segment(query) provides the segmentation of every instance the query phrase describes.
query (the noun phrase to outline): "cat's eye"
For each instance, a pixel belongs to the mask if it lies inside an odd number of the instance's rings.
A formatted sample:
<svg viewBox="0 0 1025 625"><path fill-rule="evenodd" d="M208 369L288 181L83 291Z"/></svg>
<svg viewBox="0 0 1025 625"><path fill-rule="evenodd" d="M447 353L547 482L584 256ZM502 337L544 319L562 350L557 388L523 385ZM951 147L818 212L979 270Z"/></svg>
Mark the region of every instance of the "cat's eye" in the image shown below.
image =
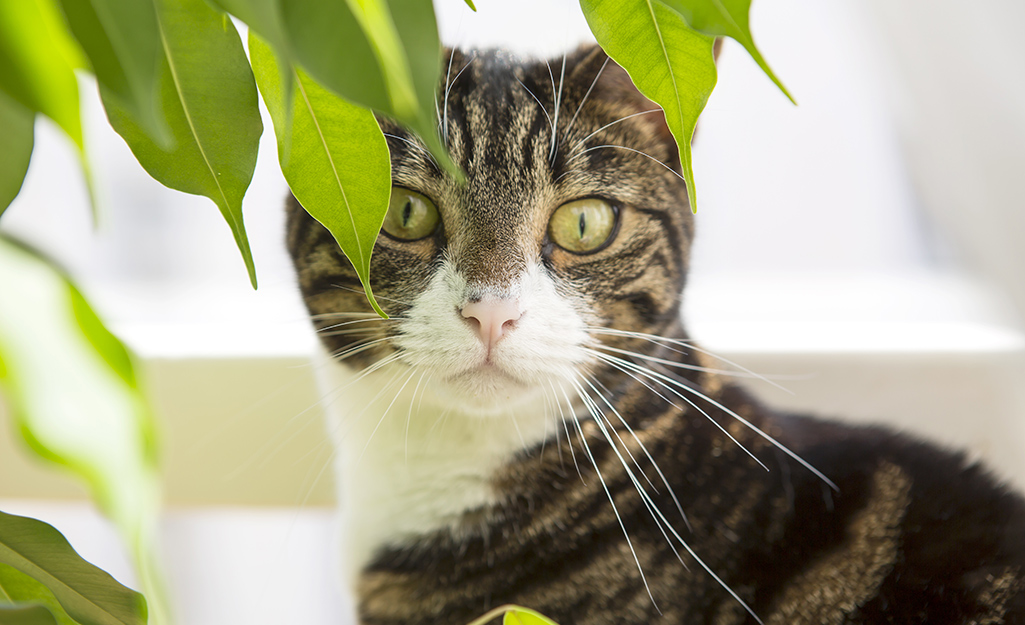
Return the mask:
<svg viewBox="0 0 1025 625"><path fill-rule="evenodd" d="M550 219L548 230L550 239L562 248L574 253L581 254L597 251L611 239L616 226L616 211L607 201L597 198L586 198L567 203L558 208Z"/></svg>
<svg viewBox="0 0 1025 625"><path fill-rule="evenodd" d="M431 200L416 192L400 187L393 187L388 211L384 219L383 230L393 238L404 241L411 241L424 238L434 233L440 220L437 208Z"/></svg>

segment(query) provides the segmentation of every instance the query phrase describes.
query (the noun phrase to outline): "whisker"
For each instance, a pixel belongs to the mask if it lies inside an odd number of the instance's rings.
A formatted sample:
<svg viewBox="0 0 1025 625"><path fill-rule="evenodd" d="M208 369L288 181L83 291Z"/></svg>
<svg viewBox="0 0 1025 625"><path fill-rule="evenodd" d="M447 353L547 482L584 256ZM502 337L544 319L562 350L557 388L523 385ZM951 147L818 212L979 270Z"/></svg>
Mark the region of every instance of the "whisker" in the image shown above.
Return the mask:
<svg viewBox="0 0 1025 625"><path fill-rule="evenodd" d="M657 112L661 112L662 108L657 108L631 114L620 118L601 127L577 142L572 146L575 148L584 144L589 139L595 135L614 125L637 116Z"/></svg>
<svg viewBox="0 0 1025 625"><path fill-rule="evenodd" d="M629 458L645 480L657 494L657 489L651 480L647 475L617 430L605 415L604 411L600 411L601 417L615 435L621 445ZM586 383L596 395L602 398L603 402L618 415L618 413L608 400L607 400L589 380L582 376L580 379ZM639 443L641 442L634 435L635 440ZM594 407L598 408L596 402Z"/></svg>
<svg viewBox="0 0 1025 625"><path fill-rule="evenodd" d="M578 464L573 446L572 436L569 431L565 414L563 413L561 401L558 401L558 396L555 397L558 405L563 426L566 434L567 442L575 468L582 482L586 487L586 482L583 477ZM560 382L560 389L567 402L567 406L572 410L572 405L564 388ZM549 384L552 386L553 394L555 394L555 386L549 378Z"/></svg>
<svg viewBox="0 0 1025 625"><path fill-rule="evenodd" d="M418 143L417 142L401 136L389 133L382 133L387 137L393 138L403 142L423 153L437 166L440 167L429 150L424 146Z"/></svg>
<svg viewBox="0 0 1025 625"><path fill-rule="evenodd" d="M374 437L387 416L388 413L412 378L416 372L414 368L406 378L401 387L395 393L391 401L383 412L381 417L369 436L355 464L358 465ZM375 399L370 404L377 400Z"/></svg>
<svg viewBox="0 0 1025 625"><path fill-rule="evenodd" d="M586 329L593 334L605 334L637 338L658 344L668 348L665 344L677 345L709 356L739 370L748 376L762 381L792 395L792 391L778 384L765 375L760 374L698 345L694 341L674 339L643 333L603 327L588 326ZM735 371L730 374L741 378ZM686 353L673 349L679 353Z"/></svg>
<svg viewBox="0 0 1025 625"><path fill-rule="evenodd" d="M413 307L411 303L375 294L375 299L393 302L409 307ZM363 294L364 290L337 284L331 284L332 287L356 293Z"/></svg>
<svg viewBox="0 0 1025 625"><path fill-rule="evenodd" d="M447 146L448 141L448 123L448 100L451 84L450 80L451 74L452 64L455 56L454 52L450 52L446 75L446 81L444 95L444 110L442 114L443 139Z"/></svg>
<svg viewBox="0 0 1025 625"><path fill-rule="evenodd" d="M554 118L549 159L550 163L554 161L555 156L557 152L557 135L559 112L561 104L561 96L564 82L567 56L564 51L562 62L558 92L556 95L554 105ZM553 79L553 92L555 91L554 78ZM549 64L549 71L551 75L551 69Z"/></svg>
<svg viewBox="0 0 1025 625"><path fill-rule="evenodd" d="M428 373L429 369L425 369L421 375L410 399L410 403L405 426L404 437L404 460L408 465L408 441L410 425L412 419L413 405L416 398L416 395L425 376ZM419 407L417 411L419 414ZM426 388L424 390L426 393Z"/></svg>
<svg viewBox="0 0 1025 625"><path fill-rule="evenodd" d="M617 358L606 355L602 355L608 358L613 358L628 366L643 369L642 375L653 375L697 396L723 411L765 440L792 458L829 486L835 491L840 492L835 483L812 465L771 436L743 417L719 402L672 378ZM764 467L768 470L765 465L758 461Z"/></svg>
<svg viewBox="0 0 1025 625"><path fill-rule="evenodd" d="M568 160L571 161L576 159L593 150L605 148L613 148L626 150L643 156L657 163L681 180L686 182L684 177L673 169L660 160L642 151L625 146L617 145L601 145L588 148Z"/></svg>
<svg viewBox="0 0 1025 625"><path fill-rule="evenodd" d="M656 609L661 614L654 599L632 542L630 538L624 522L617 508L613 497L607 485L587 442L581 426L578 420L573 420L576 426L585 451L595 470L599 480L612 507L615 515L623 533L626 541L634 559L643 583L649 597ZM586 402L584 395L583 389L573 381L571 381L582 401Z"/></svg>
<svg viewBox="0 0 1025 625"><path fill-rule="evenodd" d="M568 137L578 115L584 104L593 90L610 59L606 58L603 64L596 74L584 96L581 100L569 124L563 134L564 137Z"/></svg>
<svg viewBox="0 0 1025 625"><path fill-rule="evenodd" d="M603 394L595 389L598 394L608 406L638 444L653 467L666 488L684 521L687 526L688 530L692 530L689 520L674 490L655 460L629 424ZM599 380L591 376L594 381L605 391L609 392Z"/></svg>
<svg viewBox="0 0 1025 625"><path fill-rule="evenodd" d="M552 120L544 106L534 93L527 88L525 84L517 78L517 82L530 94L538 105L542 110L549 123L551 130L554 135L554 126Z"/></svg>
<svg viewBox="0 0 1025 625"><path fill-rule="evenodd" d="M678 392L658 379L661 375L647 368L625 360L597 352L592 352L597 356L612 366L622 371L621 366L630 368L643 376L651 378L675 395L697 410L719 429L725 435L765 470L769 470L767 466L733 436L726 428L693 401ZM684 389L696 392L688 387L681 385ZM705 397L701 394L697 393L701 397Z"/></svg>

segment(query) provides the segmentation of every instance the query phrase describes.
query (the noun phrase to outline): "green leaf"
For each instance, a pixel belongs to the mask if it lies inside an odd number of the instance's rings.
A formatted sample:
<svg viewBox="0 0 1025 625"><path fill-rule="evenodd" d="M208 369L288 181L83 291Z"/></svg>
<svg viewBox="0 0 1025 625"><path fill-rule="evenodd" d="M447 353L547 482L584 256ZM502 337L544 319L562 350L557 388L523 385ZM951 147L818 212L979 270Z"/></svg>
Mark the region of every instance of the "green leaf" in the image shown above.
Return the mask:
<svg viewBox="0 0 1025 625"><path fill-rule="evenodd" d="M273 120L281 158L281 147L288 139L282 135L288 131L283 123L291 107L291 157L282 163L282 171L293 193L303 207L330 231L360 277L370 302L379 315L386 316L373 298L369 280L370 257L388 207L391 189L390 158L386 141L372 113L333 94L302 71L297 71L293 77L296 86L291 102L284 100L282 68L267 45L250 32L249 47L257 83Z"/></svg>
<svg viewBox="0 0 1025 625"><path fill-rule="evenodd" d="M277 57L281 60L282 64L290 67L294 62L293 48L286 31L281 6L278 0L207 0L213 5L233 15L244 23L272 47ZM291 91L294 85L291 80L291 73L287 73L286 83L284 89L287 98L291 99Z"/></svg>
<svg viewBox="0 0 1025 625"><path fill-rule="evenodd" d="M111 125L126 141L140 163L153 178L173 189L210 198L218 207L230 227L245 262L252 285L256 288L256 275L242 214L242 202L255 168L259 139L263 129L258 108L255 83L238 34L233 25L202 0L155 0L164 54L161 72L161 101L175 144L172 150L163 150L148 135L104 88L101 93Z"/></svg>
<svg viewBox="0 0 1025 625"><path fill-rule="evenodd" d="M0 299L0 385L19 431L31 450L85 480L102 511L114 521L135 556L139 580L146 591L155 617L163 616L164 600L152 550L159 496L154 422L143 394L133 382L137 379L128 351L106 330L67 277L33 252L10 239L0 236L0 280L5 294ZM80 621L55 588L36 573L0 556L1 560L46 583L75 618Z"/></svg>
<svg viewBox="0 0 1025 625"><path fill-rule="evenodd" d="M506 612L503 618L503 625L557 625L555 622L535 611L520 607L517 607Z"/></svg>
<svg viewBox="0 0 1025 625"><path fill-rule="evenodd" d="M81 558L59 532L51 526L38 520L0 513L0 563L10 566L0 568L0 583L6 592L36 594L28 599L46 605L45 596L34 582L48 590L71 619L83 625L140 625L146 623L146 602L141 595L121 585L110 575ZM24 575L18 577L7 572L12 568ZM58 618L59 625L66 624Z"/></svg>
<svg viewBox="0 0 1025 625"><path fill-rule="evenodd" d="M438 133L436 118L436 92L441 70L441 49L431 0L290 0L281 4L287 29L298 62L319 83L350 101L381 112L402 122L418 133L441 166L461 180L462 174L447 155Z"/></svg>
<svg viewBox="0 0 1025 625"><path fill-rule="evenodd" d="M58 625L53 615L46 607L35 604L17 604L13 605L0 605L0 622L4 625ZM73 620L71 625L74 625Z"/></svg>
<svg viewBox="0 0 1025 625"><path fill-rule="evenodd" d="M659 0L580 0L582 9L592 32L603 49L626 70L641 93L661 106L665 114L667 124L678 145L691 208L696 212L697 208L691 153L691 142L698 117L716 84L716 71L713 54L714 38L697 32L688 27L682 16Z"/></svg>
<svg viewBox="0 0 1025 625"><path fill-rule="evenodd" d="M4 212L19 192L28 169L34 142L34 113L2 92L0 92L0 133L4 138L4 147L0 152L0 216Z"/></svg>
<svg viewBox="0 0 1025 625"><path fill-rule="evenodd" d="M121 105L155 141L166 148L172 147L172 139L159 104L159 75L162 52L156 13L152 2L116 0L60 0L69 26L88 58L99 84L103 86L109 97L117 98Z"/></svg>
<svg viewBox="0 0 1025 625"><path fill-rule="evenodd" d="M742 44L763 71L792 102L796 104L792 96L770 68L755 45L749 24L749 16L751 0L663 0L666 4L680 13L691 28L711 36L728 36Z"/></svg>
<svg viewBox="0 0 1025 625"><path fill-rule="evenodd" d="M57 625L76 625L75 621L68 615L54 595L45 585L8 564L0 562L0 609L21 605L22 609L30 610L32 620L13 620L13 622L22 623L36 622ZM0 622L5 624L12 620L10 614L0 613ZM4 538L0 537L0 543Z"/></svg>
<svg viewBox="0 0 1025 625"><path fill-rule="evenodd" d="M465 3L475 12L476 12L476 8L473 2L473 0L465 0Z"/></svg>
<svg viewBox="0 0 1025 625"><path fill-rule="evenodd" d="M33 112L40 112L48 116L63 129L82 153L83 142L77 81L73 70L83 65L82 55L68 33L59 11L51 0L0 0L0 90Z"/></svg>

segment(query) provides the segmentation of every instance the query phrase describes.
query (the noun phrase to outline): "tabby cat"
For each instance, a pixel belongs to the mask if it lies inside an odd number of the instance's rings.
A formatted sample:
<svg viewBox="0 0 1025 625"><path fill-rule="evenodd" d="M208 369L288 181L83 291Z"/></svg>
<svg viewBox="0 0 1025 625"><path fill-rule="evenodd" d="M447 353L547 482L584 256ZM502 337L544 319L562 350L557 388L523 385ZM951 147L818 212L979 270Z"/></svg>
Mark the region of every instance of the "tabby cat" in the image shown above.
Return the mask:
<svg viewBox="0 0 1025 625"><path fill-rule="evenodd" d="M465 624L491 608L510 602L534 608L562 624L1025 623L1025 502L964 457L885 429L856 427L772 411L758 403L720 370L722 365L690 340L679 316L694 226L675 146L661 111L637 92L625 72L594 46L550 63L516 61L499 52L450 53L439 97L439 128L467 179L462 184L443 172L414 135L382 119L391 152L394 196L371 261L375 292L392 315L386 321L371 313L355 273L327 231L289 200L288 242L304 298L327 353L321 369L335 443L346 556L362 624Z"/></svg>

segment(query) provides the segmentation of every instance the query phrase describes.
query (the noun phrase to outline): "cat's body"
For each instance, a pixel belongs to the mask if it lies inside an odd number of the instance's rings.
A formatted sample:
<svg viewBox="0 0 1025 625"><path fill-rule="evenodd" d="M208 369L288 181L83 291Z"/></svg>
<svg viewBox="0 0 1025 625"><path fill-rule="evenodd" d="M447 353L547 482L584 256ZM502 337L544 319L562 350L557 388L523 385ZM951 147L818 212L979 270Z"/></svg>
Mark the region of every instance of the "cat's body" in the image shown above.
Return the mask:
<svg viewBox="0 0 1025 625"><path fill-rule="evenodd" d="M438 115L452 155L468 174L465 187L442 173L410 135L386 121L395 185L405 194L376 246L370 275L393 320L375 320L360 291L358 279L326 231L290 202L289 244L307 303L332 359L321 368L336 446L348 563L364 624L463 624L493 607L511 602L537 609L564 625L618 623L775 623L1025 623L1025 503L963 458L882 429L857 428L776 413L760 405L717 371L718 362L690 343L678 317L693 226L679 174L678 157L660 112L634 90L624 72L597 50L581 50L561 63L516 65L498 55L453 55Z"/></svg>

